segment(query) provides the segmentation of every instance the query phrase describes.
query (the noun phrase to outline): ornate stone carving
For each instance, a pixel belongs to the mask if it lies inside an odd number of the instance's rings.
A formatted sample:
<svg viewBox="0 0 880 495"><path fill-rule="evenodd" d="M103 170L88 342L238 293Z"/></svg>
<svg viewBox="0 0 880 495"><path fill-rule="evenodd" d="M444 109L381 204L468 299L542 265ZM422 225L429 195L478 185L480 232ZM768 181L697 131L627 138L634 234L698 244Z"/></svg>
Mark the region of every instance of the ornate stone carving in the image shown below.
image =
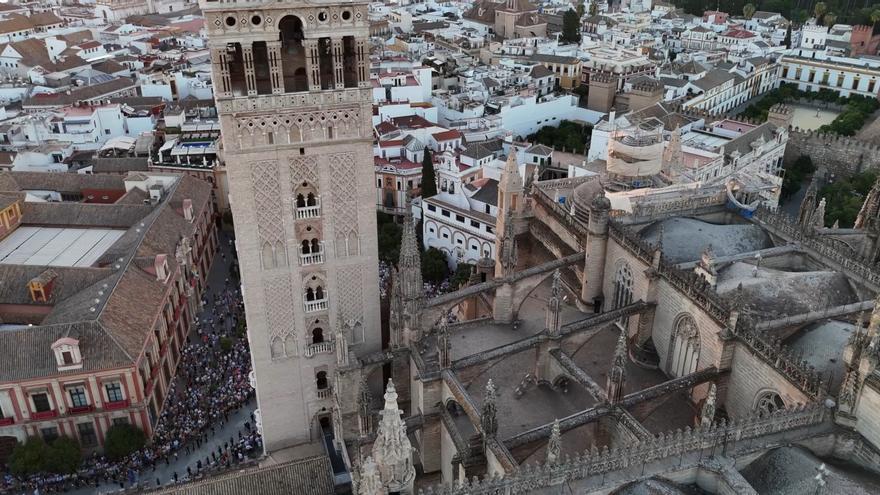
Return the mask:
<svg viewBox="0 0 880 495"><path fill-rule="evenodd" d="M238 97L228 100L222 100L217 103L218 112L223 114L260 111L273 112L279 110L288 110L292 108L299 108L305 111L312 110L304 107L314 107L355 103L359 106L346 106L352 110L359 109L362 102L371 100L371 91L362 89L350 88L342 91L324 92L308 92L279 95L260 95L252 97ZM278 116L277 112L263 116L268 117Z"/></svg>
<svg viewBox="0 0 880 495"><path fill-rule="evenodd" d="M297 144L320 141L329 141L342 138L359 138L361 133L361 124L360 109L357 105L344 108L325 110L287 112L237 117L236 123L239 145L243 148L292 144ZM272 133L271 142L267 136L268 132Z"/></svg>
<svg viewBox="0 0 880 495"><path fill-rule="evenodd" d="M355 164L355 155L352 151L328 155L331 176L335 181L330 189L331 201L331 218L335 233L335 252L337 257L355 256L359 253L358 206L357 198L359 193L357 183L357 172Z"/></svg>
<svg viewBox="0 0 880 495"><path fill-rule="evenodd" d="M266 278L263 289L267 326L269 330L270 351L273 359L298 356L296 328L294 323L295 317L292 306L294 300L293 289L289 276L285 274Z"/></svg>
<svg viewBox="0 0 880 495"><path fill-rule="evenodd" d="M319 184L319 178L316 156L297 156L291 158L289 162L291 189L294 194L296 190L303 182L307 182L318 188Z"/></svg>
<svg viewBox="0 0 880 495"><path fill-rule="evenodd" d="M343 328L347 328L350 333L352 343L358 343L364 340L362 333L364 320L363 297L363 274L361 265L352 265L339 268L337 272L336 290L338 294L337 307L337 316Z"/></svg>
<svg viewBox="0 0 880 495"><path fill-rule="evenodd" d="M261 161L253 164L252 169L252 178L254 194L254 205L257 223L257 228L261 243L262 264L265 269L287 266L287 259L284 224L282 215L281 192L278 175L279 171L277 161Z"/></svg>

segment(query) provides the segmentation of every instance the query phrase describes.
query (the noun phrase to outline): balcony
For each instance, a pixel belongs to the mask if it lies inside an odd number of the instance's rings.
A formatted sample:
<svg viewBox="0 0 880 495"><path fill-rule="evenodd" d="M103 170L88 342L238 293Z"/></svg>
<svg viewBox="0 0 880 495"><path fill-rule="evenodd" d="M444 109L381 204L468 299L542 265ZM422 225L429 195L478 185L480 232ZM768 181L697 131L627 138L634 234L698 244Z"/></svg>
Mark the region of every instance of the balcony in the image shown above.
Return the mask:
<svg viewBox="0 0 880 495"><path fill-rule="evenodd" d="M333 353L334 349L333 342L326 341L320 343L310 344L306 346L304 354L306 358L310 358L318 354L328 354Z"/></svg>
<svg viewBox="0 0 880 495"><path fill-rule="evenodd" d="M5 426L13 425L15 423L15 419L11 417L8 417L4 418L0 418L0 427Z"/></svg>
<svg viewBox="0 0 880 495"><path fill-rule="evenodd" d="M48 410L50 411L37 412L31 413L31 419L36 420L43 420L50 419L54 418L58 416L58 412L55 410Z"/></svg>
<svg viewBox="0 0 880 495"><path fill-rule="evenodd" d="M90 404L90 405L81 406L73 407L68 408L68 413L73 415L78 414L90 413L94 410L94 406Z"/></svg>
<svg viewBox="0 0 880 495"><path fill-rule="evenodd" d="M320 200L318 200L314 206L296 207L296 218L299 220L303 219L307 219L318 218L320 215L321 206L320 205Z"/></svg>
<svg viewBox="0 0 880 495"><path fill-rule="evenodd" d="M327 298L318 300L310 301L304 301L304 307L306 313L312 313L327 310L329 306Z"/></svg>
<svg viewBox="0 0 880 495"><path fill-rule="evenodd" d="M111 402L105 402L103 408L106 411L118 410L128 408L131 402L127 399Z"/></svg>
<svg viewBox="0 0 880 495"><path fill-rule="evenodd" d="M328 388L320 389L317 391L317 395L318 399L327 399L332 397L333 392L331 387L326 387Z"/></svg>
<svg viewBox="0 0 880 495"><path fill-rule="evenodd" d="M318 253L300 254L301 266L305 266L319 264L324 262L324 256L323 243L321 243L321 251L317 252Z"/></svg>

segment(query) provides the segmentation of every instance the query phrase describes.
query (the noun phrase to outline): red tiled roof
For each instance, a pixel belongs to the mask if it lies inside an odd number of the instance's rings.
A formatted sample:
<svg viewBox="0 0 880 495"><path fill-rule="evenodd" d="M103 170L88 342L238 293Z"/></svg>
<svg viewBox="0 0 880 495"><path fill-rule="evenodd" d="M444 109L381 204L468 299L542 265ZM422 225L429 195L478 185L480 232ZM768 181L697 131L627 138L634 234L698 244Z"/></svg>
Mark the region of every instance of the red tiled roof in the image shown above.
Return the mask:
<svg viewBox="0 0 880 495"><path fill-rule="evenodd" d="M430 127L435 125L423 117L415 115L409 115L411 116L395 117L391 119L391 123L400 128L416 129Z"/></svg>
<svg viewBox="0 0 880 495"><path fill-rule="evenodd" d="M438 141L446 141L461 138L461 133L457 130L448 130L432 134L433 137Z"/></svg>

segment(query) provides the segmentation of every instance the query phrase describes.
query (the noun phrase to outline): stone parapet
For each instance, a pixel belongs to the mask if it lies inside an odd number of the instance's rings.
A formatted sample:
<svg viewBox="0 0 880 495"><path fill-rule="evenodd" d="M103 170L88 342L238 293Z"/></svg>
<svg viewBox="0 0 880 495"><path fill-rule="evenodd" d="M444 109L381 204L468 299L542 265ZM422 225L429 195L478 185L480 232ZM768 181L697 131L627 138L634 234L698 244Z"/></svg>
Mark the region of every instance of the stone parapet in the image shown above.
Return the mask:
<svg viewBox="0 0 880 495"><path fill-rule="evenodd" d="M495 495L525 493L564 483L583 489L595 490L623 484L622 480L635 479L668 470L669 466L664 460L676 459L680 467L686 465L699 465L706 452L726 452L729 457L762 450L783 440L797 438L805 433L811 433L823 427L829 414L822 405L810 404L782 410L767 416L753 415L738 421L715 423L709 426L663 433L651 438L611 449L604 447L600 450L595 447L573 457L567 457L561 462L550 465L526 466L504 478L490 477L463 482L456 486L432 487L419 492L424 495Z"/></svg>

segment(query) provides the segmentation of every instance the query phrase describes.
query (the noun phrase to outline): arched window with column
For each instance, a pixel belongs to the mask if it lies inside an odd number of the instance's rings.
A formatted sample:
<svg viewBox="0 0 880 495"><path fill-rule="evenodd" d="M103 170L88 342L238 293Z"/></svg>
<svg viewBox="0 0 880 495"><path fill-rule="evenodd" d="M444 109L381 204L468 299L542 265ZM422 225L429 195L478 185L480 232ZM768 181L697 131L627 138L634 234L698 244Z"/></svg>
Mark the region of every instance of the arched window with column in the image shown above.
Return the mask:
<svg viewBox="0 0 880 495"><path fill-rule="evenodd" d="M697 371L700 348L700 335L695 320L690 314L685 313L678 316L675 321L667 360L668 364L667 370L672 377L680 377Z"/></svg>
<svg viewBox="0 0 880 495"><path fill-rule="evenodd" d="M227 62L229 69L230 88L228 88L231 92L233 96L247 96L247 85L245 73L245 65L242 47L240 43L231 43L227 45Z"/></svg>
<svg viewBox="0 0 880 495"><path fill-rule="evenodd" d="M295 92L308 91L308 82L306 68L306 54L303 42L304 37L302 21L297 16L289 15L282 18L279 24L281 51L282 74L285 92Z"/></svg>
<svg viewBox="0 0 880 495"><path fill-rule="evenodd" d="M254 73L256 88L258 94L272 94L272 86L270 64L267 43L264 41L254 41L252 46L253 54Z"/></svg>
<svg viewBox="0 0 880 495"><path fill-rule="evenodd" d="M330 38L320 38L318 41L318 60L320 76L321 89L332 89L335 87L334 66L334 60L332 42Z"/></svg>
<svg viewBox="0 0 880 495"><path fill-rule="evenodd" d="M358 85L356 43L354 36L345 36L343 39L343 56L344 78L344 87L357 87Z"/></svg>

